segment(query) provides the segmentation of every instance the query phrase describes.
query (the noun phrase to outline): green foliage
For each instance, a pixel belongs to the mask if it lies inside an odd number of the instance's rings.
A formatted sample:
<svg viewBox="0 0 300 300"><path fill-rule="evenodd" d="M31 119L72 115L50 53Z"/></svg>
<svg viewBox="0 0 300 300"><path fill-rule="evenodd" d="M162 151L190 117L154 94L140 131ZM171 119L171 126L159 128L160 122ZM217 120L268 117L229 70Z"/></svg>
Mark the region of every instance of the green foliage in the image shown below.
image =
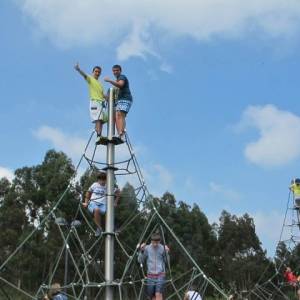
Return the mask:
<svg viewBox="0 0 300 300"><path fill-rule="evenodd" d="M43 163L36 166L21 168L15 171L15 177L11 183L5 178L0 179L0 263L2 264L33 229L35 233L9 262L3 272L7 273L6 279L28 291L35 291L43 283L48 283L49 275L53 271L57 253L64 253L63 242L58 230L67 231L67 227L58 227L55 223L55 217L63 217L69 226L74 219L80 220L87 219L93 224L91 215L85 210L81 213L78 209L81 197L96 178L95 172L87 170L74 187L68 186L74 175L74 167L69 159L64 153L51 150L46 153ZM207 218L198 205L191 206L182 201L178 202L171 193L167 192L160 198L155 198L152 203L149 198L143 208L137 201L134 188L128 183L122 188L120 203L115 209L116 214L115 227L120 230L118 237L129 254L133 253L140 236L155 205L159 213L197 263L209 277L213 278L227 290L238 289L236 290L249 289L262 277L267 280L274 271L274 267L268 259L255 232L255 226L252 218L246 214L240 218L225 211L222 212L219 225L209 223ZM165 230L163 236L171 251L170 260L173 278L179 276L193 266L182 249L169 231ZM300 246L291 253L282 244L278 249L277 256L278 261L285 259L294 266L299 265L300 261ZM128 259L124 254L117 243L115 243L115 273L118 278L122 275L122 267ZM83 244L94 244L94 237L85 225L81 225L77 230ZM59 264L55 279L62 282L64 274L64 266ZM81 247L76 241L70 241L69 249ZM163 224L156 218L157 230L162 230ZM103 262L103 249L96 255ZM57 205L55 215L49 214L52 208ZM208 290L208 297L214 295L212 290ZM146 234L145 239L151 234L151 227ZM80 261L80 256L73 259ZM122 233L126 227L126 234ZM75 274L69 274L70 278ZM93 276L89 279L93 282ZM272 266L265 272L266 268Z"/></svg>
<svg viewBox="0 0 300 300"><path fill-rule="evenodd" d="M218 244L219 260L218 264L219 268L219 276L217 276L226 288L240 290L248 290L252 288L254 283L263 282L269 279L274 272L274 267L269 270L270 262L266 257L266 253L262 250L260 241L256 234L255 229L254 221L248 214L238 217L227 212L223 211L220 218L220 224L218 228Z"/></svg>

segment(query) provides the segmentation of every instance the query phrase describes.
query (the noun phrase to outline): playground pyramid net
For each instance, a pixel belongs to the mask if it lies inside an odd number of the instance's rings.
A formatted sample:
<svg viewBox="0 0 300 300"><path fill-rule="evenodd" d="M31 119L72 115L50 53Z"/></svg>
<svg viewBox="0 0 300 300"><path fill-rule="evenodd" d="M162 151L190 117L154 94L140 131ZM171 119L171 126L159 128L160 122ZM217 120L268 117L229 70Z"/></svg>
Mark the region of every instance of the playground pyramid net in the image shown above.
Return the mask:
<svg viewBox="0 0 300 300"><path fill-rule="evenodd" d="M259 280L252 290L248 291L245 291L244 297L251 299L258 299L262 300L267 299L285 300L294 299L298 299L297 292L299 288L299 284L292 285L285 280L284 273L287 267L292 267L294 271L298 271L299 263L295 257L299 257L300 250L299 246L300 238L300 219L299 208L296 207L293 199L292 192L290 192L288 198L284 219L277 246L275 256L273 260L261 275L261 279L266 274L272 274L268 280ZM296 254L294 258L292 254Z"/></svg>
<svg viewBox="0 0 300 300"><path fill-rule="evenodd" d="M106 146L93 144L94 131L90 137L76 168L74 175L66 189L48 211L46 217L34 223L32 227L32 231L27 233L18 247L4 258L0 267L0 274L1 290L3 299L42 299L49 289L53 282L60 282L62 290L70 299L105 299L105 288L109 285L113 288L114 299L146 299L145 293L146 285L146 267L138 262L139 245L144 242L149 243L151 234L155 232L160 234L163 245L168 245L170 249L170 257L166 265L166 283L164 295L164 299L183 299L185 291L192 285L196 287L203 297L207 294L214 295L214 299L223 299L227 297L220 287L210 278L205 275L201 268L191 256L164 219L159 212L159 200L154 200L148 190L130 140L127 133L127 143L116 146L115 176L118 183L123 185L120 203L115 209L114 252L114 281L107 283L104 275L105 239L108 234L104 231L99 237L95 237L96 227L88 210L82 206L82 199L93 177L97 172L107 170L105 159ZM20 273L34 274L37 282L31 283L19 282L11 276L11 268L15 267L17 261ZM31 268L23 269L26 264L27 253L34 253L36 249L41 247L45 249L45 256L36 255L36 260L31 262ZM84 175L80 179L78 174L84 171ZM45 268L36 268L37 265Z"/></svg>

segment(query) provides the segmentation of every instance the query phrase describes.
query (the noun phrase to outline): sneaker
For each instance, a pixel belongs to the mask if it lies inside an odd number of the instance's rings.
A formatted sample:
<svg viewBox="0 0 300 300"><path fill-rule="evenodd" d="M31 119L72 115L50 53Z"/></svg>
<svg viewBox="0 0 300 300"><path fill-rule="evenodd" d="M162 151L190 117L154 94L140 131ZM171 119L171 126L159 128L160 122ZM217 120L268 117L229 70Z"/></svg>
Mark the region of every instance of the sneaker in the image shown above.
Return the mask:
<svg viewBox="0 0 300 300"><path fill-rule="evenodd" d="M119 135L119 137L122 142L126 142L126 137L124 131L123 133Z"/></svg>
<svg viewBox="0 0 300 300"><path fill-rule="evenodd" d="M99 227L98 227L95 233L95 237L100 237L102 233L102 229Z"/></svg>
<svg viewBox="0 0 300 300"><path fill-rule="evenodd" d="M101 139L101 136L99 134L96 139L96 144L99 144Z"/></svg>
<svg viewBox="0 0 300 300"><path fill-rule="evenodd" d="M120 135L118 136L114 136L112 139L115 145L118 145L123 143L125 141L122 140Z"/></svg>

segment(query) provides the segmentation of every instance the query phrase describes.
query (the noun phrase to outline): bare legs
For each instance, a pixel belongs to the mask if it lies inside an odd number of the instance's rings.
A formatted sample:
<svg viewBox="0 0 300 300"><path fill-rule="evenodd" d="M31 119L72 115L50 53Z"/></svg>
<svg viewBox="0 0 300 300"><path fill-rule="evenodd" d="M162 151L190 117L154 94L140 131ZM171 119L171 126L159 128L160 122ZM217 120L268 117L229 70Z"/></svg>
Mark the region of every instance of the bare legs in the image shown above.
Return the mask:
<svg viewBox="0 0 300 300"><path fill-rule="evenodd" d="M94 221L98 227L99 228L101 228L101 215L100 210L99 208L95 208L94 211Z"/></svg>
<svg viewBox="0 0 300 300"><path fill-rule="evenodd" d="M126 118L126 113L123 111L116 111L116 126L118 134L121 135L124 133L126 125L125 116Z"/></svg>
<svg viewBox="0 0 300 300"><path fill-rule="evenodd" d="M100 120L96 120L98 121L95 121L95 130L97 134L97 136L101 136L102 130L102 122Z"/></svg>
<svg viewBox="0 0 300 300"><path fill-rule="evenodd" d="M160 293L156 293L154 299L155 300L163 300L162 294Z"/></svg>
<svg viewBox="0 0 300 300"><path fill-rule="evenodd" d="M154 295L151 300L163 300L163 297L161 293L155 293L155 297Z"/></svg>

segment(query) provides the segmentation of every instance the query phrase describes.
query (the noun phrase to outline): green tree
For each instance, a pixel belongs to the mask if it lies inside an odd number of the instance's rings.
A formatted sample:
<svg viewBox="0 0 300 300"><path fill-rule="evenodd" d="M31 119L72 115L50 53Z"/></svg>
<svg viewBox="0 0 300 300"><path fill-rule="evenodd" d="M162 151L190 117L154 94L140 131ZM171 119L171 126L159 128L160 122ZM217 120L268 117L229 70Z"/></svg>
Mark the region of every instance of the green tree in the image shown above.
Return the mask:
<svg viewBox="0 0 300 300"><path fill-rule="evenodd" d="M218 231L218 245L220 256L220 273L223 284L229 289L246 290L251 290L257 282L266 280L271 277L271 272L267 272L270 262L266 257L266 252L262 250L261 243L256 235L254 221L248 214L238 217L227 212L223 211L220 218L220 223Z"/></svg>
<svg viewBox="0 0 300 300"><path fill-rule="evenodd" d="M62 241L59 237L55 223L54 215L51 215L44 224L41 224L42 220L46 217L61 195L67 188L71 179L74 174L74 168L71 162L64 153L51 150L46 153L43 163L39 165L31 167L24 167L16 170L14 179L11 184L3 179L0 182L0 197L1 201L0 212L0 225L3 229L0 233L0 238L2 246L0 250L2 262L22 243L34 229L35 233L6 265L8 278L18 286L28 290L34 290L41 282L41 278L45 278L43 271L49 269L53 261L52 257L62 245ZM71 203L75 196L74 191L70 188L65 194L60 204L55 211L55 214L69 218L73 215L75 210L74 203Z"/></svg>

